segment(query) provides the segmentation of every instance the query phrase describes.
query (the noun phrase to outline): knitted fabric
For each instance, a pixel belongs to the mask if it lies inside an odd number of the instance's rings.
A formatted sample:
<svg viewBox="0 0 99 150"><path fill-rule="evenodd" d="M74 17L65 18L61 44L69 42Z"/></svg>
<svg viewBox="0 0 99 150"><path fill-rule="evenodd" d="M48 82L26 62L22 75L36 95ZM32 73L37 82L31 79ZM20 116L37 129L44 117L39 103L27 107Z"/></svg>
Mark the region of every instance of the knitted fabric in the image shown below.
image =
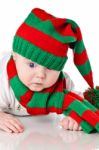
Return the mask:
<svg viewBox="0 0 99 150"><path fill-rule="evenodd" d="M68 58L67 53L69 48L73 49L74 63L75 65L82 76L88 84L89 86L93 88L93 78L92 71L90 63L82 37L81 31L77 23L71 19L59 18L52 15L39 8L34 8L27 17L18 29L14 37L13 42L13 51L41 65L54 70L61 71L63 68Z"/></svg>
<svg viewBox="0 0 99 150"><path fill-rule="evenodd" d="M99 112L96 107L95 107L86 100L74 93L67 90L66 87L65 77L62 71L61 71L58 79L56 83L50 87L48 88L46 88L39 92L29 90L20 80L18 76L14 60L13 61L13 56L11 56L10 59L7 64L7 71L9 83L14 93L16 98L20 104L26 108L28 113L29 113L32 115L45 115L51 113L64 114L68 116L70 116L80 124L84 132L88 133L97 132L99 131Z"/></svg>

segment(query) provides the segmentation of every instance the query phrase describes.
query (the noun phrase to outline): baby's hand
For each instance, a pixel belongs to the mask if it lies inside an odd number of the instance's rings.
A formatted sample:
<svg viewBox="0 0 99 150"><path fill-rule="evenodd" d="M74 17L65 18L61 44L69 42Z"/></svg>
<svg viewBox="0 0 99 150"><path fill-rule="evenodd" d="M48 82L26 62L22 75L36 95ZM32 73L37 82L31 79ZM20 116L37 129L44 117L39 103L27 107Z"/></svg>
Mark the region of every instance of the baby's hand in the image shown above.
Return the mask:
<svg viewBox="0 0 99 150"><path fill-rule="evenodd" d="M79 125L75 120L68 116L65 116L60 123L60 124L64 129L68 130L69 128L69 130L78 131L82 130L82 129Z"/></svg>
<svg viewBox="0 0 99 150"><path fill-rule="evenodd" d="M10 133L13 132L17 133L22 132L24 131L24 127L20 121L21 120L19 120L13 116L13 115L2 112L0 112L0 129Z"/></svg>

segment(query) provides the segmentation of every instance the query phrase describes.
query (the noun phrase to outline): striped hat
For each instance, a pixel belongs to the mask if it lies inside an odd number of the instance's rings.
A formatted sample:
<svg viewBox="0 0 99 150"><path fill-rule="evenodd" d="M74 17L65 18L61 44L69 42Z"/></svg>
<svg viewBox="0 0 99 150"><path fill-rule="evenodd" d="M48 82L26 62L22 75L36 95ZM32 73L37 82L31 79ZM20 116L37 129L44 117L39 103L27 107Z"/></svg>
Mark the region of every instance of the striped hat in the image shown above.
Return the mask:
<svg viewBox="0 0 99 150"><path fill-rule="evenodd" d="M80 29L78 25L73 20L64 18L59 18L54 16L39 8L34 8L27 17L18 29L14 37L13 44L13 51L41 65L53 70L60 71L62 70L68 58L67 55L68 50L70 47L73 51L74 61L74 63L81 74L88 84L89 86L93 88L93 79L91 67L86 50L85 46L84 45Z"/></svg>

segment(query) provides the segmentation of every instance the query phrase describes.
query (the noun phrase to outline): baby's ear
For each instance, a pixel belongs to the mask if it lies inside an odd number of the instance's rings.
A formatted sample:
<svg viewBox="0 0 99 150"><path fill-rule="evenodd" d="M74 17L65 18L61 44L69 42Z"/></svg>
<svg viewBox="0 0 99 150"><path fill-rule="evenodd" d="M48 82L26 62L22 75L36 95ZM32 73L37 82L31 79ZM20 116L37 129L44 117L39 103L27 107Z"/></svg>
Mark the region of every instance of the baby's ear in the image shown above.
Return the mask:
<svg viewBox="0 0 99 150"><path fill-rule="evenodd" d="M12 51L13 59L16 60L17 54L16 53Z"/></svg>

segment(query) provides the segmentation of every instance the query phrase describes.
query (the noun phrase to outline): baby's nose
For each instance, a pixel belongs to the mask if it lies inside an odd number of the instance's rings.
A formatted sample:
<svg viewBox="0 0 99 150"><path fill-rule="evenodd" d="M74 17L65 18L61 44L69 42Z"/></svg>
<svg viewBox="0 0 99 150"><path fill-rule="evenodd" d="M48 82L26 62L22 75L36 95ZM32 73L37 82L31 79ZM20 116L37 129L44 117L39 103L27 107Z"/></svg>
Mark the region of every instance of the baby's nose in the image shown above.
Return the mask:
<svg viewBox="0 0 99 150"><path fill-rule="evenodd" d="M37 69L37 76L41 78L45 78L46 71L46 67L40 66L38 66Z"/></svg>

